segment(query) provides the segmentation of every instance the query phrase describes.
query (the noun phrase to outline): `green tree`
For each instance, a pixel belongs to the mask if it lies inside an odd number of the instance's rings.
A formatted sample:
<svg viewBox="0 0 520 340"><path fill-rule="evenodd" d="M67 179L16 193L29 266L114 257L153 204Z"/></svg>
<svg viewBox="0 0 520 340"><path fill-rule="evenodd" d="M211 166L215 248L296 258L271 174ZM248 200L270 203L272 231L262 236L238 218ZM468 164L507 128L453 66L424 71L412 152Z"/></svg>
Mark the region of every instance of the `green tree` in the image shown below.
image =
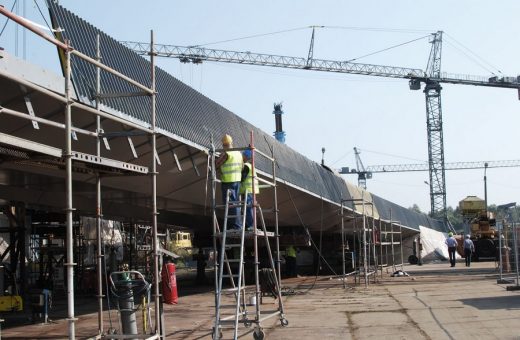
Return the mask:
<svg viewBox="0 0 520 340"><path fill-rule="evenodd" d="M422 212L417 204L413 204L413 206L408 208L410 210L418 213L422 213Z"/></svg>
<svg viewBox="0 0 520 340"><path fill-rule="evenodd" d="M459 208L460 207L456 207L454 210L451 206L447 208L447 214L448 220L457 232L462 231L464 228L463 221L463 217Z"/></svg>

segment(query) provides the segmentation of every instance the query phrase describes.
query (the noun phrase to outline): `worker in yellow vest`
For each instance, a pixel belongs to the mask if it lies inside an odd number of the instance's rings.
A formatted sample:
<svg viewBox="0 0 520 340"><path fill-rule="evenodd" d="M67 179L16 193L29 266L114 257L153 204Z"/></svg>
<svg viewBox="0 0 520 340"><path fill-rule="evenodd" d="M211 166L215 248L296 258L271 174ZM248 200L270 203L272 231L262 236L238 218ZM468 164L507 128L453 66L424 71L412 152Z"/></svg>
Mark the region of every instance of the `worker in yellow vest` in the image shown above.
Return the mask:
<svg viewBox="0 0 520 340"><path fill-rule="evenodd" d="M254 228L253 211L253 182L254 184L254 192L257 196L260 193L259 188L258 181L256 178L256 173L250 161L252 153L251 150L245 150L242 152L244 165L242 172L242 180L240 188L240 194L245 195L247 191L246 222L246 226L248 230L252 230Z"/></svg>
<svg viewBox="0 0 520 340"><path fill-rule="evenodd" d="M221 187L223 202L226 202L226 197L228 190L230 193L229 201L234 202L233 207L229 208L228 214L232 216L230 220L234 223L227 228L231 230L233 229L238 230L242 229L240 214L241 216L240 208L238 204L241 179L241 174L243 166L243 161L241 151L225 151L216 159L216 167L220 170L221 176ZM233 138L227 134L222 139L223 150L233 149Z"/></svg>
<svg viewBox="0 0 520 340"><path fill-rule="evenodd" d="M286 273L287 277L296 277L297 275L297 267L296 260L297 252L296 248L292 245L290 245L286 247L285 251L286 269Z"/></svg>

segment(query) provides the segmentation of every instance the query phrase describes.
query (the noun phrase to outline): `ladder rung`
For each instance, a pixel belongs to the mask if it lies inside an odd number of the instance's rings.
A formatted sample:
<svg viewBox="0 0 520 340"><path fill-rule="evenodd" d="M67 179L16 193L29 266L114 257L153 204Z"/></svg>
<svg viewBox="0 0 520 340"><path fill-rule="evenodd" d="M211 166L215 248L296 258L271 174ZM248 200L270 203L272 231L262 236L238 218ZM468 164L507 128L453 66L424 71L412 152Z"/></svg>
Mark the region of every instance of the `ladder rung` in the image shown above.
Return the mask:
<svg viewBox="0 0 520 340"><path fill-rule="evenodd" d="M228 259L224 261L227 262L232 263L236 263L240 262L240 259Z"/></svg>
<svg viewBox="0 0 520 340"><path fill-rule="evenodd" d="M220 308L225 309L237 308L235 304L232 305L220 305ZM252 307L256 305L249 304L244 305L247 307ZM239 307L244 307L243 303L242 305L241 303Z"/></svg>
<svg viewBox="0 0 520 340"><path fill-rule="evenodd" d="M230 320L221 320L223 319L219 320L219 323L222 324L233 324L233 325L235 324L235 320L234 319Z"/></svg>
<svg viewBox="0 0 520 340"><path fill-rule="evenodd" d="M239 274L223 274L222 277L225 278L234 277L238 278L239 276Z"/></svg>
<svg viewBox="0 0 520 340"><path fill-rule="evenodd" d="M226 244L225 247L228 248L232 248L241 247L241 244Z"/></svg>
<svg viewBox="0 0 520 340"><path fill-rule="evenodd" d="M243 205L243 202L235 202L231 201L227 206L231 208L234 207L239 207ZM221 209L226 207L226 205L224 204L220 205L216 205L216 208L221 208Z"/></svg>
<svg viewBox="0 0 520 340"><path fill-rule="evenodd" d="M229 288L223 289L220 291L225 292L236 292L238 291L238 287L232 287L234 288ZM240 289L241 290L245 290L245 286L241 286Z"/></svg>
<svg viewBox="0 0 520 340"><path fill-rule="evenodd" d="M235 321L234 319L230 320L222 320L222 318L219 322L222 324L233 324L234 326ZM239 323L251 322L251 320L239 319L238 322Z"/></svg>

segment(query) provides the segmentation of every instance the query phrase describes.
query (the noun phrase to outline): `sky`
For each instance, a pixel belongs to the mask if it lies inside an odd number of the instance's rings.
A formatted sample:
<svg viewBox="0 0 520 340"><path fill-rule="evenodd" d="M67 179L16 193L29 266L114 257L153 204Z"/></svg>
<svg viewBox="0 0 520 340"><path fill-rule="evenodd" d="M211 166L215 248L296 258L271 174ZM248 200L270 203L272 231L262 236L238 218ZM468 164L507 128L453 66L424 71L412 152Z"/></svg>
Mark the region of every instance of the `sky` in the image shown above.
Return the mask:
<svg viewBox="0 0 520 340"><path fill-rule="evenodd" d="M520 8L519 0L439 0L435 2L412 0L377 1L284 0L246 1L143 1L60 0L61 4L117 40L148 42L153 29L156 43L186 46L199 45L210 48L303 57L308 53L312 25L326 26L315 30L314 57L319 59L350 60L366 63L425 69L430 51L429 33L443 30L442 71L457 74L515 76L520 75L520 48L515 37L520 36L520 25L517 18ZM208 62L201 65L182 64L176 59L159 59L160 67L213 100L270 134L274 131L273 103L283 102L283 123L287 145L314 161L320 162L325 147L325 163L332 168L356 167L353 147L360 149L363 165L425 163L428 159L425 100L423 91L410 91L406 80ZM520 101L516 90L444 84L442 94L445 162L519 160ZM430 211L428 172L377 173L366 183L370 192L406 207L417 204L424 213ZM9 22L0 36L0 46L10 53L59 72L55 49L29 32L25 34ZM487 170L488 202L496 205L520 201L520 168L493 168ZM484 169L446 171L447 204L453 208L468 195L484 196ZM45 26L45 22L36 5L48 16L44 1L19 1L14 9L32 21ZM10 10L15 0L0 0L0 4ZM345 175L348 182L357 183L356 175ZM378 53L373 53L403 43L407 44ZM4 26L5 18L0 17L0 28Z"/></svg>

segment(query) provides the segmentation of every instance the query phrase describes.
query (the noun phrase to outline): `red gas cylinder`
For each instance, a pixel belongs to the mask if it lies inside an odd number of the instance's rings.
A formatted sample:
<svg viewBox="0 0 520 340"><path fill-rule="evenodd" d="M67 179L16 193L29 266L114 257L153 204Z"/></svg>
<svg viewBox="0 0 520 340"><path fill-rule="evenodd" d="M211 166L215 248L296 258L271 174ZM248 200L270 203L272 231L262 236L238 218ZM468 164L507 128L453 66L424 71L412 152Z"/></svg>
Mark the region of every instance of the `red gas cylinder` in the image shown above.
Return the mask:
<svg viewBox="0 0 520 340"><path fill-rule="evenodd" d="M176 280L175 269L175 263L164 263L161 273L162 285L163 298L163 302L167 304L177 304L178 300L178 296Z"/></svg>

